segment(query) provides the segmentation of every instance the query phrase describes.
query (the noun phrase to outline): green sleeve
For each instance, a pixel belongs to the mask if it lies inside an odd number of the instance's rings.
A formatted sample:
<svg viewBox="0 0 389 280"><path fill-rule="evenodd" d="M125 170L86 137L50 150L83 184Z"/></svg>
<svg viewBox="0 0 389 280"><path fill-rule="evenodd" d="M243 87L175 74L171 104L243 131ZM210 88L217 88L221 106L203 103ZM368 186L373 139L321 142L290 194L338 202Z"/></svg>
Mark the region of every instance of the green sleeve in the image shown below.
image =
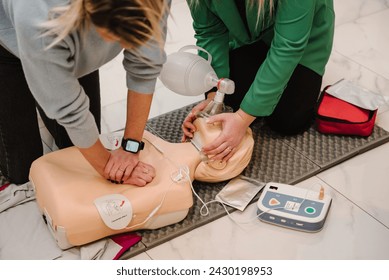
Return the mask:
<svg viewBox="0 0 389 280"><path fill-rule="evenodd" d="M208 1L204 0L193 1L187 0L193 20L193 26L195 33L196 45L203 48L211 54L212 58L212 66L219 78L225 78L229 77L229 34L227 29L223 22L212 12L208 5ZM205 54L200 54L206 58ZM195 4L192 2L198 2Z"/></svg>
<svg viewBox="0 0 389 280"><path fill-rule="evenodd" d="M257 73L254 81L245 96L241 104L241 109L247 113L254 116L267 116L272 113L280 98L295 68L301 59L309 39L314 15L316 1L310 0L290 0L286 1L279 1L275 14L274 36L266 59L262 64Z"/></svg>

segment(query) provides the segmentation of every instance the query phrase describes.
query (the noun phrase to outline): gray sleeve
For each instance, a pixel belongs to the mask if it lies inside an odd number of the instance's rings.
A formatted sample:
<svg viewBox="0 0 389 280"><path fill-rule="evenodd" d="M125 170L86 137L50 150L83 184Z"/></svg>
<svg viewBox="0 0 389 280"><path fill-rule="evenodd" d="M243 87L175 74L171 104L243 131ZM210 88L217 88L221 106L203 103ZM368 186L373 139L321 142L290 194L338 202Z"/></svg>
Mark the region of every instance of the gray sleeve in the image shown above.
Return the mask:
<svg viewBox="0 0 389 280"><path fill-rule="evenodd" d="M72 66L73 60L68 57L69 51L59 45L47 51L42 51L38 50L32 51L28 49L26 54L22 44L19 47L20 56L27 81L32 92L36 100L49 118L54 119L65 128L74 145L83 148L91 147L98 140L98 130L93 116L89 110L89 100L83 89L72 72Z"/></svg>
<svg viewBox="0 0 389 280"><path fill-rule="evenodd" d="M48 50L44 50L45 46L45 40L51 39L39 37L40 35L38 24L43 20L38 17L31 16L20 18L23 14L19 14L15 11L15 27L17 36L19 55L28 84L34 97L49 118L54 119L65 128L74 145L83 148L89 147L97 141L98 137L98 130L93 116L89 110L89 100L74 74L74 61L71 54L73 50L71 50L73 44L69 38L56 46Z"/></svg>
<svg viewBox="0 0 389 280"><path fill-rule="evenodd" d="M133 51L124 50L124 56L123 65L127 74L127 89L142 93L154 93L156 82L162 68L163 64L166 60L166 54L162 46L161 46L154 40L150 40L143 46ZM163 32L163 37L164 43L166 39L167 21L169 13L167 12L162 19L160 24ZM167 0L167 4L170 10L171 0Z"/></svg>
<svg viewBox="0 0 389 280"><path fill-rule="evenodd" d="M22 59L26 77L36 100L43 109L48 117L54 119L65 128L74 145L83 148L89 147L97 141L98 137L98 130L93 116L89 110L89 100L78 80L71 71L71 65L71 60L66 60L66 50L62 50L57 48L49 51L44 57L28 58Z"/></svg>

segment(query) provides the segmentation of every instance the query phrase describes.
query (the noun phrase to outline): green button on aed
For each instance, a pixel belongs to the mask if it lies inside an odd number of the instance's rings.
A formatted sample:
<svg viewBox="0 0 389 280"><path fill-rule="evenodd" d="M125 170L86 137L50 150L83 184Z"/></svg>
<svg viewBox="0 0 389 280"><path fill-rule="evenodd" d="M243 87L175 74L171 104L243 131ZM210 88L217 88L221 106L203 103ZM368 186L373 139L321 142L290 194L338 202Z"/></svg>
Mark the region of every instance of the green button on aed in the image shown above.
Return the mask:
<svg viewBox="0 0 389 280"><path fill-rule="evenodd" d="M314 214L316 211L316 209L312 207L306 207L305 210L306 213L309 214Z"/></svg>

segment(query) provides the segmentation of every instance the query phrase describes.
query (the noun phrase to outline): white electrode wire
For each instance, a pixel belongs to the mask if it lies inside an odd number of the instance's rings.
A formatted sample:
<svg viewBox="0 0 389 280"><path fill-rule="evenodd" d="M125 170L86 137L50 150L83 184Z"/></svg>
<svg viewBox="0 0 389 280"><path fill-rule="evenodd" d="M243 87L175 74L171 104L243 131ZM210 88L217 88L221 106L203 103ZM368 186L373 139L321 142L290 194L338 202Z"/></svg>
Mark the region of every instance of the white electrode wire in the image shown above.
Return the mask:
<svg viewBox="0 0 389 280"><path fill-rule="evenodd" d="M165 201L168 192L172 185L173 187L174 183L180 183L180 178L178 177L183 177L182 172L186 173L185 174L189 173L186 171L181 171L181 169L189 169L187 168L189 167L186 166L182 167L178 167L178 173L173 177L174 173L173 172L170 176L172 180L172 182L166 189L160 202L150 213L146 218L145 220L129 227L125 227L125 229L131 229L142 225L148 222L157 212L162 206ZM144 139L148 142L162 155L164 159L166 159L176 167L177 167L175 163L165 156L163 150L158 147L158 146L147 139ZM177 177L177 176L181 174L181 176Z"/></svg>
<svg viewBox="0 0 389 280"><path fill-rule="evenodd" d="M207 206L206 205L211 202L209 202L205 203L197 193L194 189L192 181L190 177L189 170L190 169L186 166L185 170L182 170L182 171L184 174L190 185L191 189L193 193L196 197L201 203L203 205L200 209L200 213L202 216L206 216L209 215L209 210ZM204 206L206 208L206 212L204 215L203 212L202 214Z"/></svg>
<svg viewBox="0 0 389 280"><path fill-rule="evenodd" d="M190 172L189 167L185 165L179 166L169 158L165 157L164 152L154 143L147 139L144 140L146 140L158 151L162 154L162 156L170 162L173 166L177 167L178 171L178 172L174 177L172 173L170 178L174 181L173 182L178 179L179 180L184 179L184 178L189 182L191 189L193 193L203 206L200 209L200 215L205 216L209 215L209 209L206 205L213 202L220 202L215 200L205 203L197 193L194 189L192 181L190 177ZM230 215L226 207L223 203L221 203L228 215ZM207 209L205 213L203 213L203 208ZM142 224L146 222L141 223Z"/></svg>
<svg viewBox="0 0 389 280"><path fill-rule="evenodd" d="M168 191L173 184L172 182L168 187L164 193L162 198L160 202L150 213L146 218L145 220L137 224L133 225L129 227L124 228L126 229L132 229L132 228L140 226L148 222L157 212L162 206L164 202L167 195Z"/></svg>

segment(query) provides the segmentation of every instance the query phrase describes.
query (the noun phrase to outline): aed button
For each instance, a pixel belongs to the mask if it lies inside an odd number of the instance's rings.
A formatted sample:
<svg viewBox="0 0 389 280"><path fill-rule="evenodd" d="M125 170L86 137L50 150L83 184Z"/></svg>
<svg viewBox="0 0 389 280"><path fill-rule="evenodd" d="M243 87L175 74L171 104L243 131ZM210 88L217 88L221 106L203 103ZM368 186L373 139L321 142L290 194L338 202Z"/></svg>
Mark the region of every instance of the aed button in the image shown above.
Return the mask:
<svg viewBox="0 0 389 280"><path fill-rule="evenodd" d="M277 199L273 198L271 198L269 202L269 203L271 206L275 206L280 205L280 203Z"/></svg>
<svg viewBox="0 0 389 280"><path fill-rule="evenodd" d="M304 209L307 214L314 214L316 211L316 209L312 207L307 207Z"/></svg>

